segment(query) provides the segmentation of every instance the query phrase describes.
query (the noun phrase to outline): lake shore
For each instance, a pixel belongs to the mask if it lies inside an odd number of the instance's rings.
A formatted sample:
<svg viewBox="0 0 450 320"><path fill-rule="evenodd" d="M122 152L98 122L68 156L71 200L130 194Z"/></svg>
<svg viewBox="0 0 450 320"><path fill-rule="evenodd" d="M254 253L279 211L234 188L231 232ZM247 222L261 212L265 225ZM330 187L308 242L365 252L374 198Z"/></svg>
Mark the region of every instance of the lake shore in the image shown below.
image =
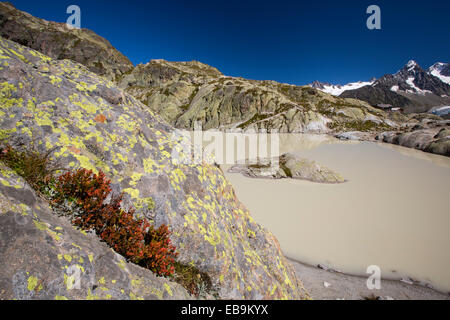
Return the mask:
<svg viewBox="0 0 450 320"><path fill-rule="evenodd" d="M354 300L375 299L379 297L383 299L406 300L450 300L450 295L439 292L433 289L418 285L410 284L395 280L381 280L381 290L369 290L366 285L367 278L359 276L348 275L343 273L325 270L296 261L289 258L288 259L292 264L298 277L302 282L305 288L309 293L312 299L317 300Z"/></svg>

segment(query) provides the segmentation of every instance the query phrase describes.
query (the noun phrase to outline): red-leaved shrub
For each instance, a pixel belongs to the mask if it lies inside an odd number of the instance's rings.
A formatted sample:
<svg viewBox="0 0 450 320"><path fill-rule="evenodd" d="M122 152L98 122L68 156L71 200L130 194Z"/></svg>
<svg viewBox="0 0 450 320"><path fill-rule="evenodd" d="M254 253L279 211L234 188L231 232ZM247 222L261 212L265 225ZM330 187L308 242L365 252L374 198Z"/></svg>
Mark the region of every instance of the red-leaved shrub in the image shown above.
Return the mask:
<svg viewBox="0 0 450 320"><path fill-rule="evenodd" d="M176 248L171 244L169 229L165 224L156 229L145 219L134 219L134 210L125 211L120 208L123 195L112 197L106 202L106 198L111 194L110 182L106 177L104 173L100 171L98 175L85 169L80 169L73 172L68 172L60 176L56 182L53 203L57 205L61 205L68 201L75 202L79 209L78 214L73 217L73 224L85 230L95 230L100 237L118 253L122 255L130 261L151 270L161 276L169 276L174 274L174 259L177 255Z"/></svg>

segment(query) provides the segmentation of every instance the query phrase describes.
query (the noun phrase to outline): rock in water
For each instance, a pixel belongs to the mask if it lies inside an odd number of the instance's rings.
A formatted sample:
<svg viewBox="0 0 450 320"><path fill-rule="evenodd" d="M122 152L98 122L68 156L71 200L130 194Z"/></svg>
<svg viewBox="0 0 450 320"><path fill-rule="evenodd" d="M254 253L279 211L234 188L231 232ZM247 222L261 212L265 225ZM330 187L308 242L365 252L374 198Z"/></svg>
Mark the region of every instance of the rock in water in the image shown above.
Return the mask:
<svg viewBox="0 0 450 320"><path fill-rule="evenodd" d="M308 180L310 181L324 183L342 183L346 180L339 174L319 164L314 161L303 159L293 154L288 153L281 156L279 161L281 169L285 172L287 176L296 179Z"/></svg>
<svg viewBox="0 0 450 320"><path fill-rule="evenodd" d="M247 177L256 178L277 179L288 178L311 181L321 183L344 183L346 180L339 174L313 161L305 159L293 154L287 153L279 157L277 161L264 159L258 164L239 164L234 166L229 169L229 173L240 173Z"/></svg>
<svg viewBox="0 0 450 320"><path fill-rule="evenodd" d="M365 132L353 131L349 132L345 132L341 133L335 135L335 137L342 140L361 141L372 140L375 138L373 134Z"/></svg>

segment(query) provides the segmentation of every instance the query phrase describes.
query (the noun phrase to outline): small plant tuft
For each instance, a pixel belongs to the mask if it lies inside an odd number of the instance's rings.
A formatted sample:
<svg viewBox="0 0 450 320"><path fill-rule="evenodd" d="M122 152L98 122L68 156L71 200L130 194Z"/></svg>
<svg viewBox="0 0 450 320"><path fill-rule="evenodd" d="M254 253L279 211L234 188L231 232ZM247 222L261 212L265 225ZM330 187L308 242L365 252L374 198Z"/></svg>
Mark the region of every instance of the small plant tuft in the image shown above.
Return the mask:
<svg viewBox="0 0 450 320"><path fill-rule="evenodd" d="M190 294L199 297L205 297L207 293L212 293L212 283L210 277L205 273L199 270L195 266L183 264L179 262L175 262L174 266L175 268L174 279L184 287L187 289Z"/></svg>
<svg viewBox="0 0 450 320"><path fill-rule="evenodd" d="M32 146L30 150L20 151L7 144L3 147L0 147L0 160L19 175L25 179L32 188L42 195L46 193L46 187L54 182L54 173L60 169L51 161L50 156L55 149L52 149L43 154L35 150Z"/></svg>

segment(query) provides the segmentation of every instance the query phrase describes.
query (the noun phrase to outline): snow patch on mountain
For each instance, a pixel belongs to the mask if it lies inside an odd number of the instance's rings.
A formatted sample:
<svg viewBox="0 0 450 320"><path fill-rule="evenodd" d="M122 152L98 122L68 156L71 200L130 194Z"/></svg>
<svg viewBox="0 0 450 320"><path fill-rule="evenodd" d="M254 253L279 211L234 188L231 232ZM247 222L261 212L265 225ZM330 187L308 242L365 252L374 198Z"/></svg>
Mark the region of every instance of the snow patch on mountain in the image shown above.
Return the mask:
<svg viewBox="0 0 450 320"><path fill-rule="evenodd" d="M428 73L438 78L442 81L450 85L450 75L444 75L443 73L445 68L449 69L449 65L445 63L438 62L429 68Z"/></svg>
<svg viewBox="0 0 450 320"><path fill-rule="evenodd" d="M319 87L315 88L318 89L326 93L328 93L335 96L338 96L344 92L344 91L358 89L365 86L374 84L374 81L370 81L364 82L365 81L361 81L357 82L349 83L345 85L339 85L323 84Z"/></svg>
<svg viewBox="0 0 450 320"><path fill-rule="evenodd" d="M406 92L411 93L415 93L419 94L424 95L427 93L432 93L431 91L427 90L423 90L417 87L414 82L415 81L415 77L409 77L406 81L406 83L414 90L406 90Z"/></svg>
<svg viewBox="0 0 450 320"><path fill-rule="evenodd" d="M450 106L441 106L443 107L439 107L431 109L429 112L430 113L440 116L441 116L445 115L450 114Z"/></svg>

